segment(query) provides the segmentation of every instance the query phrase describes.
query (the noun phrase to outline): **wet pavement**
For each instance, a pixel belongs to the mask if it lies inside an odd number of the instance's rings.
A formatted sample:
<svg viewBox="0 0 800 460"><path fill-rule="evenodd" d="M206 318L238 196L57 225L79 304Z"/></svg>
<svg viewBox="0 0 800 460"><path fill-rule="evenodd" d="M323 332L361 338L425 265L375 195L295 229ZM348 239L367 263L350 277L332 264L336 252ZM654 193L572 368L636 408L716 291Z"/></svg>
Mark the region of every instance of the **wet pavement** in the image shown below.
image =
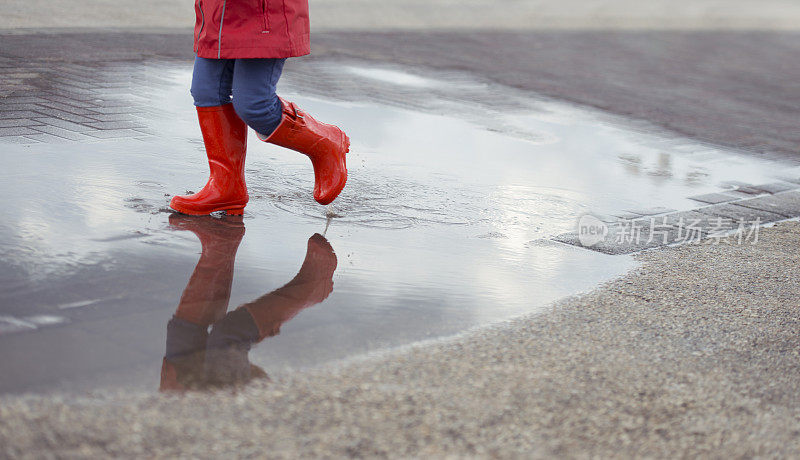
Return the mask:
<svg viewBox="0 0 800 460"><path fill-rule="evenodd" d="M319 365L447 335L545 308L552 301L589 289L630 269L635 263L628 256L612 256L554 240L574 231L579 218L589 213L604 222L697 212L715 206L738 206L778 220L795 217L797 166L742 154L661 133L653 127L554 101L454 72L421 74L397 67L374 67L355 60L343 68L326 61L309 61L288 70L282 93L319 119L338 123L353 139L348 187L330 208L319 207L311 198L312 172L306 157L261 143L251 134L247 170L251 200L244 217L187 218L168 211L169 196L202 186L206 178L205 160L188 92L189 66L175 63L74 67L49 88L3 108L4 118L29 121L0 134L0 147L7 166L1 173L7 216L0 226L0 359L2 392L73 391L111 387L153 391L160 387L202 387ZM172 318L193 317L188 323L212 326L211 333ZM254 323L241 320L240 305L249 310ZM757 207L741 205L750 198L767 202ZM751 220L757 214L730 215Z"/></svg>

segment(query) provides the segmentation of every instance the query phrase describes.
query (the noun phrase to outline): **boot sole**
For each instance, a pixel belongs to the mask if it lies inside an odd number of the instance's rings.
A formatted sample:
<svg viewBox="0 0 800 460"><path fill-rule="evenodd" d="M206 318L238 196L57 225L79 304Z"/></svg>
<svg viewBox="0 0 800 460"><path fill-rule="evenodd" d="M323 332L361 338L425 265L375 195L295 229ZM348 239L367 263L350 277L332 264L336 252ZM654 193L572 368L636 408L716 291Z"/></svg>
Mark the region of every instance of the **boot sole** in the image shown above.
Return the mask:
<svg viewBox="0 0 800 460"><path fill-rule="evenodd" d="M201 216L208 215L214 212L224 211L227 215L238 216L243 216L245 206L237 205L239 206L229 206L217 208L204 212L195 211L187 209L182 209L179 207L171 204L170 207L177 212L187 215L197 216Z"/></svg>

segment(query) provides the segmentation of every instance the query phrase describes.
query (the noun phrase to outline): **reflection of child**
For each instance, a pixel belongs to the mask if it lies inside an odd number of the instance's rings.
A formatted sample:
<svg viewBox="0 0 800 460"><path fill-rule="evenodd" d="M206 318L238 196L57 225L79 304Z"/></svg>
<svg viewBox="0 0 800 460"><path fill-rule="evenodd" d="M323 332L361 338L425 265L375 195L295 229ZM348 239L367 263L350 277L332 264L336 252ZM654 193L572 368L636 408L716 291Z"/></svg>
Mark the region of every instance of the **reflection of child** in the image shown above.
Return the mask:
<svg viewBox="0 0 800 460"><path fill-rule="evenodd" d="M224 210L229 214L241 214L248 201L244 172L247 126L255 130L261 140L303 153L311 159L315 174L314 198L321 204L331 203L344 187L347 179L346 158L350 142L346 134L336 126L319 122L292 103L277 97L276 88L286 58L305 55L310 52L308 0L196 0L195 50L196 54L191 92L197 111L211 172L208 182L201 191L192 195L173 197L170 206L183 214L202 215Z"/></svg>
<svg viewBox="0 0 800 460"><path fill-rule="evenodd" d="M325 300L333 288L332 277L337 265L337 260L332 248L325 238L316 233L308 240L306 257L297 275L286 285L226 314L231 292L235 255L245 230L240 216L218 219L210 217L192 218L175 214L169 218L173 227L194 232L201 241L202 249L201 256L187 285L174 316L168 323L166 351L162 366L160 390L188 390L243 383L254 379L267 377L265 372L249 362L248 355L251 345L279 333L282 325L303 310Z"/></svg>

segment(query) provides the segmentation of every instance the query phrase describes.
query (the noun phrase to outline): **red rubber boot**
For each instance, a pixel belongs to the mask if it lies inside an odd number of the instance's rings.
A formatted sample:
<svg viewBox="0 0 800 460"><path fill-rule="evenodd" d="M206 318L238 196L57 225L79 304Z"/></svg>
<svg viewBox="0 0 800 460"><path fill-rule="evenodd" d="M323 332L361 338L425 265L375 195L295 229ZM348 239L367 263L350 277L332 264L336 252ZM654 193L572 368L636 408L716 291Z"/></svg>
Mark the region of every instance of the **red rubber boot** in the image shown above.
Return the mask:
<svg viewBox="0 0 800 460"><path fill-rule="evenodd" d="M192 195L174 196L169 204L171 208L183 214L196 215L206 215L216 211L225 211L231 215L242 215L249 198L247 193L244 172L247 138L247 125L236 115L232 103L221 106L211 107L196 107L210 168L210 178L203 189Z"/></svg>
<svg viewBox="0 0 800 460"><path fill-rule="evenodd" d="M206 328L225 316L230 298L236 252L245 233L245 227L241 217L218 218L214 217L191 217L174 214L169 217L170 228L189 231L197 236L201 244L201 255L182 295L174 316L183 320Z"/></svg>
<svg viewBox="0 0 800 460"><path fill-rule="evenodd" d="M333 275L337 266L337 258L331 245L324 237L316 233L308 240L306 257L297 275L286 285L251 302L238 308L246 309L252 317L259 331L259 341L280 333L280 327L303 310L324 301L333 290Z"/></svg>
<svg viewBox="0 0 800 460"><path fill-rule="evenodd" d="M347 180L346 155L349 151L350 141L348 137L341 129L336 126L319 122L311 116L301 110L293 103L280 98L283 106L283 115L281 123L269 137L265 137L259 134L261 140L305 154L311 159L315 174L314 199L322 205L328 205L337 197L344 187Z"/></svg>
<svg viewBox="0 0 800 460"><path fill-rule="evenodd" d="M165 356L162 363L160 391L185 390L202 387L203 382L206 341L208 327L225 317L230 299L236 253L246 230L241 216L220 219L212 217L191 217L174 214L169 217L170 226L175 229L190 231L199 238L202 249L200 257L183 293L175 313L167 326L167 344Z"/></svg>

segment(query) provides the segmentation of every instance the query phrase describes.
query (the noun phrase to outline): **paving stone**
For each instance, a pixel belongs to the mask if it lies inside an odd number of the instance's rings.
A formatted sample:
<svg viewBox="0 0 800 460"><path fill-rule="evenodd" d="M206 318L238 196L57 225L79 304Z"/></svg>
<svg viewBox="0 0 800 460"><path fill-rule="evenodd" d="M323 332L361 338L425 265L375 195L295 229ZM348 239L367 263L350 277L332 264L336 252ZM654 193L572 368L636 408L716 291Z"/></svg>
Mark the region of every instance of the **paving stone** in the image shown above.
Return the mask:
<svg viewBox="0 0 800 460"><path fill-rule="evenodd" d="M89 111L85 103L81 106L76 106L55 102L49 101L42 104L37 104L38 107L44 107L78 115L85 115L92 112Z"/></svg>
<svg viewBox="0 0 800 460"><path fill-rule="evenodd" d="M30 126L34 126L41 125L41 123L34 120L23 118L21 119L0 119L0 128L13 127Z"/></svg>
<svg viewBox="0 0 800 460"><path fill-rule="evenodd" d="M612 213L613 216L618 218L621 219L629 220L638 218L642 216L641 214L631 213L633 212L622 211L618 211L620 212L616 212Z"/></svg>
<svg viewBox="0 0 800 460"><path fill-rule="evenodd" d="M50 80L56 85L61 85L83 89L90 90L97 88L96 84L81 81L75 78L55 78Z"/></svg>
<svg viewBox="0 0 800 460"><path fill-rule="evenodd" d="M56 91L50 91L46 93L67 98L77 102L78 101L90 102L91 101L98 98L98 95L93 93L76 93L64 88L60 88Z"/></svg>
<svg viewBox="0 0 800 460"><path fill-rule="evenodd" d="M699 195L690 197L690 199L704 203L713 204L723 203L733 201L735 201L737 198L733 196L720 193L711 193L707 194Z"/></svg>
<svg viewBox="0 0 800 460"><path fill-rule="evenodd" d="M590 214L598 219L603 222L608 223L619 222L620 218L609 214L597 213L592 212L588 214Z"/></svg>
<svg viewBox="0 0 800 460"><path fill-rule="evenodd" d="M785 219L786 217L780 214L750 207L746 207L735 204L729 204L718 204L698 209L697 211L701 213L713 216L727 217L737 221L746 223L756 221L763 223L773 222Z"/></svg>
<svg viewBox="0 0 800 460"><path fill-rule="evenodd" d="M0 98L0 107L2 107L6 104L33 104L47 101L41 97L29 96L8 96L10 97Z"/></svg>
<svg viewBox="0 0 800 460"><path fill-rule="evenodd" d="M165 134L163 133L153 129L143 128L137 128L134 130L148 137L155 136L159 136Z"/></svg>
<svg viewBox="0 0 800 460"><path fill-rule="evenodd" d="M97 129L106 130L133 129L136 128L142 128L146 127L141 123L132 121L113 121L109 122L102 122L86 123L87 125Z"/></svg>
<svg viewBox="0 0 800 460"><path fill-rule="evenodd" d="M13 103L7 104L3 103L0 107L0 111L6 112L9 111L20 111L29 110L31 104L21 103Z"/></svg>
<svg viewBox="0 0 800 460"><path fill-rule="evenodd" d="M98 107L129 107L133 104L139 102L143 102L141 103L148 101L144 98L138 98L130 96L123 98L104 98L96 99L91 102Z"/></svg>
<svg viewBox="0 0 800 460"><path fill-rule="evenodd" d="M29 94L39 89L30 85L16 83L12 82L0 81L0 96L4 97L11 96L16 96L24 94Z"/></svg>
<svg viewBox="0 0 800 460"><path fill-rule="evenodd" d="M555 241L579 247L585 247L580 243L579 236L576 232L572 232L566 233L551 238ZM585 249L596 250L594 246L590 247L586 247Z"/></svg>
<svg viewBox="0 0 800 460"><path fill-rule="evenodd" d="M719 184L720 187L725 188L732 188L730 189L741 187L748 187L752 185L752 184L745 182L733 180L729 180L731 181L724 181L720 183Z"/></svg>
<svg viewBox="0 0 800 460"><path fill-rule="evenodd" d="M90 109L93 112L104 114L112 114L125 113L129 114L136 113L140 113L144 111L144 110L140 108L136 108L128 106L120 106L118 107L94 107Z"/></svg>
<svg viewBox="0 0 800 460"><path fill-rule="evenodd" d="M134 85L130 78L122 81L105 81L96 83L96 87L101 88L130 88Z"/></svg>
<svg viewBox="0 0 800 460"><path fill-rule="evenodd" d="M99 88L95 90L95 94L102 98L103 97L113 97L122 95L123 96L130 94L133 91L139 91L143 93L147 91L135 89L132 87L129 88Z"/></svg>
<svg viewBox="0 0 800 460"><path fill-rule="evenodd" d="M65 143L74 142L74 140L50 134L44 133L41 133L24 136L24 137L31 140L31 142L56 143Z"/></svg>
<svg viewBox="0 0 800 460"><path fill-rule="evenodd" d="M6 112L4 111L0 111L0 120L4 119L25 118L32 118L41 116L41 114L28 110L22 111L10 111Z"/></svg>
<svg viewBox="0 0 800 460"><path fill-rule="evenodd" d="M137 137L141 137L143 134L132 129L120 129L118 130L94 130L85 134L99 139L122 138Z"/></svg>
<svg viewBox="0 0 800 460"><path fill-rule="evenodd" d="M677 210L669 208L663 207L653 207L651 208L645 208L627 209L624 211L643 216L649 216L668 213L676 211Z"/></svg>
<svg viewBox="0 0 800 460"><path fill-rule="evenodd" d="M36 118L36 120L41 122L47 125L50 125L68 130L76 132L86 132L95 130L95 128L77 123L57 118L49 117L43 118Z"/></svg>
<svg viewBox="0 0 800 460"><path fill-rule="evenodd" d="M39 112L38 118L50 117L75 123L80 123L93 122L94 120L82 115L78 115L73 113L60 111L61 110L50 108L32 106L35 111Z"/></svg>
<svg viewBox="0 0 800 460"><path fill-rule="evenodd" d="M759 195L765 193L764 191L757 188L753 186L742 186L732 190L735 192L751 195Z"/></svg>
<svg viewBox="0 0 800 460"><path fill-rule="evenodd" d="M60 89L58 90L64 89L69 92L73 94L81 94L85 96L95 96L97 93L97 91L93 89L83 88L76 86L68 84L60 83L56 83L56 87Z"/></svg>
<svg viewBox="0 0 800 460"><path fill-rule="evenodd" d="M764 196L737 202L737 205L755 210L761 210L767 212L775 213L788 218L800 216L800 191L795 190L779 193L774 195Z"/></svg>
<svg viewBox="0 0 800 460"><path fill-rule="evenodd" d="M93 139L83 134L72 131L54 126L45 125L32 128L36 131L29 134L34 134L45 133L57 136L66 139L77 141L83 141Z"/></svg>
<svg viewBox="0 0 800 460"><path fill-rule="evenodd" d="M746 191L742 191L738 190L725 190L722 194L731 196L737 199L751 198L762 193L753 193Z"/></svg>
<svg viewBox="0 0 800 460"><path fill-rule="evenodd" d="M716 228L725 223L720 221L720 219L727 219L733 223L732 219L704 214L694 210L671 213L663 216L654 217L658 222L678 228L683 229L684 232L697 231L694 229L699 229L704 234L708 233L709 229Z"/></svg>
<svg viewBox="0 0 800 460"><path fill-rule="evenodd" d="M38 132L28 127L9 127L7 128L0 128L0 136L23 136L29 134L35 134Z"/></svg>
<svg viewBox="0 0 800 460"><path fill-rule="evenodd" d="M796 189L798 188L798 184L793 184L782 182L774 182L776 183L762 184L753 186L753 188L760 190L767 193L773 194Z"/></svg>
<svg viewBox="0 0 800 460"><path fill-rule="evenodd" d="M718 233L721 231L730 231L736 227L732 219L716 216L710 216L694 211L684 211L640 219L640 225L645 226L651 229L660 230L662 235L668 226L674 228L675 232L670 234L670 239L668 244L673 244L691 242L699 242L713 233Z"/></svg>
<svg viewBox="0 0 800 460"><path fill-rule="evenodd" d="M89 116L93 120L103 122L120 122L124 121L127 122L131 122L135 121L133 116L124 113L116 114L106 114L93 113Z"/></svg>
<svg viewBox="0 0 800 460"><path fill-rule="evenodd" d="M87 104L91 104L92 102L81 99L82 100L77 100L72 98L54 95L49 93L43 96L45 101L38 104L45 105L50 105L54 102L60 104L66 105L75 108L81 108L86 107Z"/></svg>
<svg viewBox="0 0 800 460"><path fill-rule="evenodd" d="M34 140L28 139L23 136L0 136L0 144L27 144L40 143Z"/></svg>
<svg viewBox="0 0 800 460"><path fill-rule="evenodd" d="M97 76L98 70L96 66L92 67L86 65L71 63L67 63L58 68L60 72L74 76L77 78L84 79L92 78Z"/></svg>
<svg viewBox="0 0 800 460"><path fill-rule="evenodd" d="M631 223L641 232L642 237L646 237L647 241L645 243L649 247L660 246L678 243L681 238L686 238L688 233L686 229L670 225L664 221L663 216L657 217L649 217L635 220ZM618 236L621 232L629 236L632 232L632 228L627 228L611 225L611 233ZM697 228L689 231L697 233L694 237L697 242L702 238L702 228Z"/></svg>

